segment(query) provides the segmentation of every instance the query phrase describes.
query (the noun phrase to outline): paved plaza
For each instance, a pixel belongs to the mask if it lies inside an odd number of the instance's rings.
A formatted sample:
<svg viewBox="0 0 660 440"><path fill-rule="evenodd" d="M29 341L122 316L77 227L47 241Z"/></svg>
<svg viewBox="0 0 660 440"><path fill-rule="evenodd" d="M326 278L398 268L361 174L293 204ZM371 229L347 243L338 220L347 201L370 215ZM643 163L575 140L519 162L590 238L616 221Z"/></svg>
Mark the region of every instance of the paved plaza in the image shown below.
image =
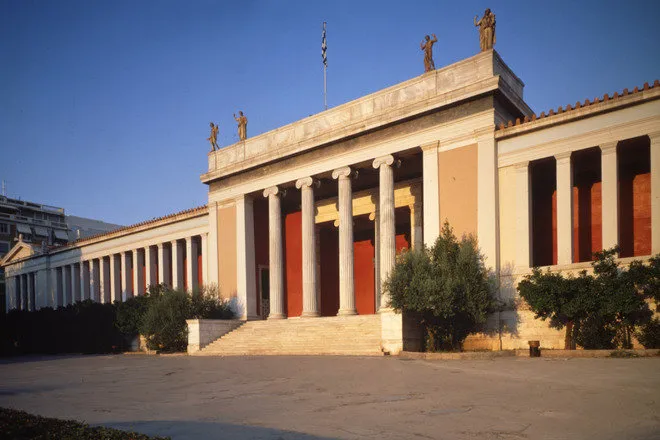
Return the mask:
<svg viewBox="0 0 660 440"><path fill-rule="evenodd" d="M17 408L44 416L67 418L179 439L323 439L327 438L424 439L660 439L660 359L553 359L503 358L491 360L451 361L404 360L395 357L373 358L331 357L212 357L115 355L109 356L37 357L0 360L0 406Z"/></svg>

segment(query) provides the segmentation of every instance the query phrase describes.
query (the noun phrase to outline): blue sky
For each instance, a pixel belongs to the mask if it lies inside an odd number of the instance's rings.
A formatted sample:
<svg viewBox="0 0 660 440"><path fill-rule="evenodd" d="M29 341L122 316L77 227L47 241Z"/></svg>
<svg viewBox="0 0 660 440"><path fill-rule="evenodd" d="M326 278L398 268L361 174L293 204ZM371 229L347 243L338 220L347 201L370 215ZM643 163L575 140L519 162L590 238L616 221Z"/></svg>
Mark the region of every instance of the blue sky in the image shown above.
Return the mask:
<svg viewBox="0 0 660 440"><path fill-rule="evenodd" d="M423 73L423 55L418 46L425 34L437 33L438 41L434 48L435 67L441 67L478 53L478 33L471 20L489 6L497 16L497 50L515 73L525 82L525 101L538 112L660 79L660 1L558 1L550 2L438 1L411 2L305 1L251 1L61 0L48 2L33 0L0 0L0 179L7 181L7 196L64 207L68 213L123 224L130 224L206 203L206 189L199 179L207 164L209 120L220 125L219 145L230 145L238 139L232 114L242 109L248 117L248 136L259 134L323 110L320 40L322 21L328 21L328 105L333 107Z"/></svg>

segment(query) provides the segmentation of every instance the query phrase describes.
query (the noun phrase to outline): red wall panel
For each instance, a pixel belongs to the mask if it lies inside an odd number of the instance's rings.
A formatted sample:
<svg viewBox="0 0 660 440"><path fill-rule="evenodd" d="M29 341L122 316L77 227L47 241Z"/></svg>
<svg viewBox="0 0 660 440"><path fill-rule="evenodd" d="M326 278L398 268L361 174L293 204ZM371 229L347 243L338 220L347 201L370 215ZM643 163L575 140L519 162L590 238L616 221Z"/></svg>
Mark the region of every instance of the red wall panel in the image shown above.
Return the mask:
<svg viewBox="0 0 660 440"><path fill-rule="evenodd" d="M285 281L286 312L288 317L300 316L302 312L302 265L301 220L302 216L300 211L285 215L284 227Z"/></svg>
<svg viewBox="0 0 660 440"><path fill-rule="evenodd" d="M375 308L374 255L374 246L371 240L363 240L354 242L354 272L355 286L356 306L358 314L375 314Z"/></svg>
<svg viewBox="0 0 660 440"><path fill-rule="evenodd" d="M320 262L321 273L319 278L321 283L321 312L322 316L335 316L339 309L339 270L338 229L331 226L321 228L319 235L321 253Z"/></svg>

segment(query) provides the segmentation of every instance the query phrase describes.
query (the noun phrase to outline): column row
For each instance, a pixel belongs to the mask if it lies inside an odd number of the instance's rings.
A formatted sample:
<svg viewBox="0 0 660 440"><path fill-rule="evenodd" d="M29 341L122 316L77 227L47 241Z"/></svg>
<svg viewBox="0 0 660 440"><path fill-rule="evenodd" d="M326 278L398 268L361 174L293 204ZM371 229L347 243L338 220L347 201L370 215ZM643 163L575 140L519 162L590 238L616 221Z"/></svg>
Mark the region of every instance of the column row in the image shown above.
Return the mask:
<svg viewBox="0 0 660 440"><path fill-rule="evenodd" d="M205 279L206 269L206 250L207 234L200 235L144 247L43 270L44 280L38 283L36 273L17 275L8 281L11 294L8 298L8 308L31 310L42 306L58 307L89 299L103 303L125 300L135 295L143 295L149 286L161 283L168 285L175 289L181 289L190 291L198 289ZM42 299L37 305L35 299L37 291Z"/></svg>
<svg viewBox="0 0 660 440"><path fill-rule="evenodd" d="M556 264L564 265L573 263L575 246L574 227L575 223L573 178L575 171L571 152L554 155L556 163ZM601 193L601 247L606 249L620 244L620 187L618 141L613 141L599 146L601 163L600 173ZM523 162L516 165L516 228L517 232L516 255L516 265L521 271L534 265L532 255L534 244L532 228L534 210L532 203L532 175L529 162ZM651 255L660 252L660 133L649 134L650 146L650 163L651 213Z"/></svg>
<svg viewBox="0 0 660 440"><path fill-rule="evenodd" d="M332 171L332 178L338 181L339 241L339 308L338 315L356 315L353 242L352 179L357 176L357 171L349 167L343 167ZM297 180L295 186L301 190L302 240L303 317L320 317L320 303L317 272L318 262L315 228L315 215L314 190L320 184L311 176ZM379 194L376 242L378 285L381 279L386 279L395 263L396 252L395 241L395 215L393 165L395 161L394 156L388 155L374 160L373 167L379 170ZM263 195L268 198L269 214L269 260L270 308L269 319L281 319L286 317L284 309L284 273L281 208L280 199L282 191L278 186L274 186L264 190ZM414 245L421 245L421 209L412 207L410 215L415 217L414 233ZM389 300L386 295L381 295L380 305L381 309L387 306Z"/></svg>

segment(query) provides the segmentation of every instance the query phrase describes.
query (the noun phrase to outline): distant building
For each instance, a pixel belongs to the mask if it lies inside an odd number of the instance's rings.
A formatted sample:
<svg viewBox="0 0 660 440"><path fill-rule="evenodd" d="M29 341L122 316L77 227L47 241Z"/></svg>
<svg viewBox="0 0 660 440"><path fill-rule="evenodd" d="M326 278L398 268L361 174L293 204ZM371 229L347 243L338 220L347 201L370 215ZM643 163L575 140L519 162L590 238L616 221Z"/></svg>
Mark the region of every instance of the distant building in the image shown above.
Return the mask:
<svg viewBox="0 0 660 440"><path fill-rule="evenodd" d="M45 243L46 247L62 245L74 240L111 231L120 228L121 225L110 224L96 220L73 216L66 216L64 208L10 198L5 196L0 196L0 259L4 257L22 236L22 241L36 249L41 248ZM4 280L4 271L0 268L0 294L5 305L4 296L5 289Z"/></svg>

